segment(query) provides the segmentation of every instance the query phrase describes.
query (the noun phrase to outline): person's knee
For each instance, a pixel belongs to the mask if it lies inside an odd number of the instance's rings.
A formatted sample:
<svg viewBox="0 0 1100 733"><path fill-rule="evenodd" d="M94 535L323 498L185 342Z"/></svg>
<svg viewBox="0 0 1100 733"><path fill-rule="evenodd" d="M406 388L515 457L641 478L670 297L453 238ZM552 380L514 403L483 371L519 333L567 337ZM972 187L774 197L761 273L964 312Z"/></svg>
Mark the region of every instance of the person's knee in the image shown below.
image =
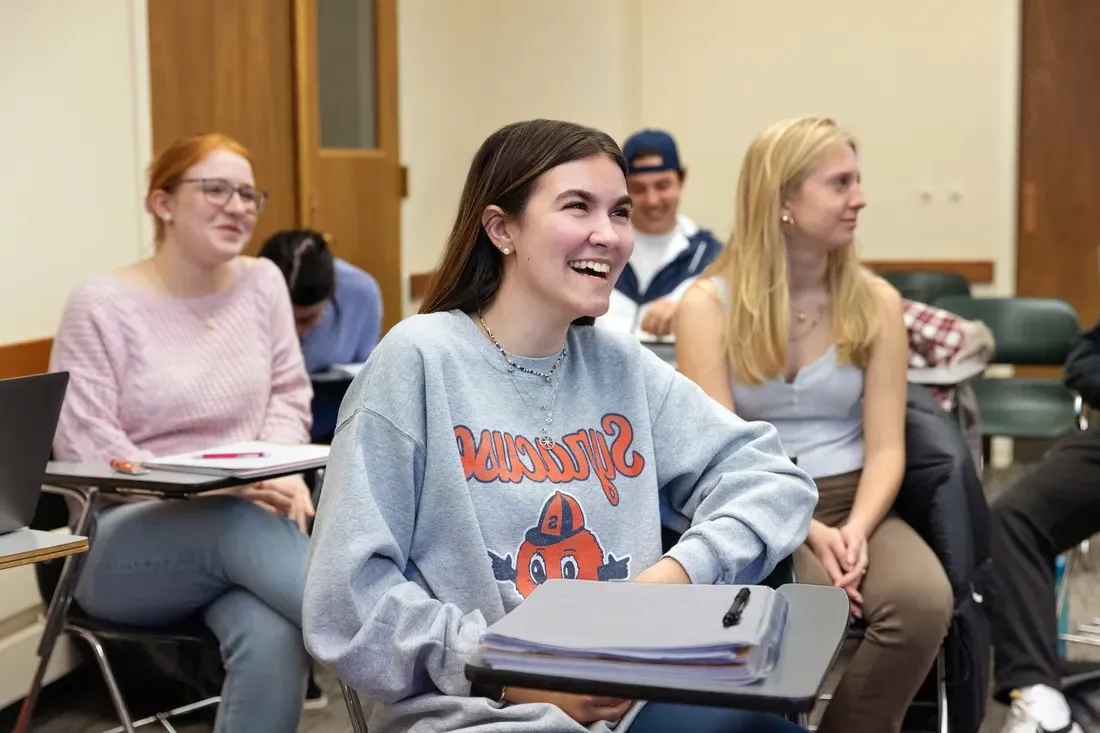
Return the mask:
<svg viewBox="0 0 1100 733"><path fill-rule="evenodd" d="M242 601L218 610L219 618L213 621L212 625L217 627L223 661L228 670L273 671L281 668L293 676L298 673L304 676L308 666L308 657L304 645L301 628L241 588L229 592Z"/></svg>
<svg viewBox="0 0 1100 733"><path fill-rule="evenodd" d="M907 582L897 584L894 588L888 603L884 604L882 618L878 619L880 626L887 626L898 635L903 645L932 650L942 645L950 627L954 610L954 596L949 582L941 567L937 566L936 572L915 573L907 577Z"/></svg>
<svg viewBox="0 0 1100 733"><path fill-rule="evenodd" d="M285 542L297 547L297 551L304 556L308 548L308 536L304 534L289 520L284 517L274 515L249 500L231 496L210 497L219 503L217 511L213 513L215 525L213 535L217 537L221 548L228 556L235 553L246 554L254 551L256 547L283 547Z"/></svg>
<svg viewBox="0 0 1100 733"><path fill-rule="evenodd" d="M1015 492L1002 496L990 505L990 528L995 548L1006 549L1016 547L1024 547L1043 546L1044 542L1043 534L1037 526L1032 499Z"/></svg>

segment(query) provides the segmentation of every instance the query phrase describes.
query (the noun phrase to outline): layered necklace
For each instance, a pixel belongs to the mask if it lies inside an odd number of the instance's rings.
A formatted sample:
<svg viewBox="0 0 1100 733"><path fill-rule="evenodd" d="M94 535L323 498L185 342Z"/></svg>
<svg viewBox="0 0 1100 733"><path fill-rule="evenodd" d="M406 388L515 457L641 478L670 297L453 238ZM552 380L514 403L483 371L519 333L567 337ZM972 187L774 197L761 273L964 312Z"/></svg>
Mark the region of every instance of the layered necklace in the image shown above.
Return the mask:
<svg viewBox="0 0 1100 733"><path fill-rule="evenodd" d="M515 377L516 370L541 378L550 387L549 396L540 403L540 408L546 411L545 418L541 419L536 440L546 449L554 448L555 442L551 430L553 419L553 411L557 388L557 383L552 379L568 353L564 344L549 370L544 372L531 369L515 362L494 337L485 320L481 309L478 308L478 317L481 325L490 340L506 362L513 385L530 413L535 414L524 392Z"/></svg>
<svg viewBox="0 0 1100 733"><path fill-rule="evenodd" d="M810 315L805 312L797 310L794 314L798 326L796 327L792 324L791 332L788 339L789 342L796 342L805 338L818 326L825 314L827 303L822 303L816 310L814 317L807 323Z"/></svg>

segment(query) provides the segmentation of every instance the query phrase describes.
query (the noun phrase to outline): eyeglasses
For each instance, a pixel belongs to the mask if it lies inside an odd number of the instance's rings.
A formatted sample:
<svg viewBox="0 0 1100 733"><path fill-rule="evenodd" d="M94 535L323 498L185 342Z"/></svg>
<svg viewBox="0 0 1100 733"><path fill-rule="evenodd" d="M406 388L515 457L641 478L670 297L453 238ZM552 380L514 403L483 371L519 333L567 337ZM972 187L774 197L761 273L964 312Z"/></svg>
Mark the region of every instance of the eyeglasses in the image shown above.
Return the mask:
<svg viewBox="0 0 1100 733"><path fill-rule="evenodd" d="M188 179L181 179L178 183L200 183L206 202L219 207L227 206L236 192L245 208L254 208L257 213L263 212L268 196L266 192L252 186L235 186L229 181L219 178L192 178Z"/></svg>

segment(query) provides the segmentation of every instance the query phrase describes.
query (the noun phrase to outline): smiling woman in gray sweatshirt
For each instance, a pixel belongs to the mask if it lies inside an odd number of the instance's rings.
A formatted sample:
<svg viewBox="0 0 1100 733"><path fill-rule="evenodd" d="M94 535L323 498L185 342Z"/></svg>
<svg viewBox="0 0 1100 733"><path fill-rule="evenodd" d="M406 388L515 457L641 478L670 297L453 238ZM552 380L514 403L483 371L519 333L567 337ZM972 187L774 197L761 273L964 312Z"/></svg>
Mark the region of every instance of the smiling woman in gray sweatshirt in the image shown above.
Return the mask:
<svg viewBox="0 0 1100 733"><path fill-rule="evenodd" d="M629 337L591 327L591 320L607 310L611 288L632 249L622 154L606 134L568 123L538 120L507 126L490 137L475 157L439 273L419 315L403 321L382 340L344 399L313 536L303 622L307 648L344 681L376 702L371 731L550 731L621 730L754 731L798 730L790 723L759 714L656 703L646 704L531 690L472 691L463 669L485 628L510 611L547 578L648 582L756 583L805 539L816 498L815 484L786 458L771 425L741 421ZM662 558L661 517L685 532L677 545Z"/></svg>

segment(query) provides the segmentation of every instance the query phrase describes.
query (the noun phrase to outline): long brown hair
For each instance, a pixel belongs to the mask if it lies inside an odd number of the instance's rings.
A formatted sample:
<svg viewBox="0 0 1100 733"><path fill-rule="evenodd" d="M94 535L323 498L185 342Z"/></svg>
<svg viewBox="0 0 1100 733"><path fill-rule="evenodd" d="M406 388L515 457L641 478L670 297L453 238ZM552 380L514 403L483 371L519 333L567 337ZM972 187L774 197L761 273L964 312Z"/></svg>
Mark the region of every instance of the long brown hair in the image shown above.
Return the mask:
<svg viewBox="0 0 1100 733"><path fill-rule="evenodd" d="M491 303L499 288L503 270L503 256L492 244L482 225L482 216L488 206L497 205L510 216L517 217L522 214L541 176L559 165L596 155L607 155L626 175L627 165L619 146L608 134L571 122L537 119L508 125L490 135L475 154L466 179L456 217L439 265L419 309L420 314L458 309L468 313ZM593 318L581 318L577 324L592 324Z"/></svg>
<svg viewBox="0 0 1100 733"><path fill-rule="evenodd" d="M758 384L776 377L785 369L790 321L787 256L780 224L782 200L798 191L823 154L833 145L844 144L856 149L855 141L830 118L806 117L775 123L756 138L747 150L739 174L735 203L735 225L728 244L704 275L723 277L730 291L723 340L731 370L741 383ZM860 265L853 244L828 253L826 282L832 298L832 312L839 362L865 369L879 325L877 303L868 278Z"/></svg>

